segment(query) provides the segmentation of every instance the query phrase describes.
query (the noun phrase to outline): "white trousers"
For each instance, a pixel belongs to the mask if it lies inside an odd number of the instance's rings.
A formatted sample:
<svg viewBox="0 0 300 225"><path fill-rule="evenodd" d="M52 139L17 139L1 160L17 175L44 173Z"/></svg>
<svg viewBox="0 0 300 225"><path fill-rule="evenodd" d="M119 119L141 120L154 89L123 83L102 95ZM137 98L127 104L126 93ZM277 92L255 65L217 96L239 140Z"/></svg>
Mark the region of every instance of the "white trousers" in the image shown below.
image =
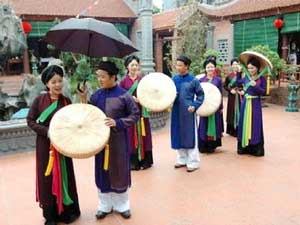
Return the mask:
<svg viewBox="0 0 300 225"><path fill-rule="evenodd" d="M177 155L176 164L186 165L189 168L198 168L200 165L200 156L198 150L198 148L194 148L192 149L177 149Z"/></svg>
<svg viewBox="0 0 300 225"><path fill-rule="evenodd" d="M194 168L199 168L200 164L200 155L198 149L198 144L197 125L198 123L196 115L195 118L195 147L191 149L176 149L177 154L176 163L177 164L185 165L189 168L193 169Z"/></svg>
<svg viewBox="0 0 300 225"><path fill-rule="evenodd" d="M130 209L129 198L128 193L128 189L126 192L120 193L108 192L110 193L102 193L98 188L98 197L99 199L98 210L102 211L107 213L112 211L113 210L118 212L122 212L126 211Z"/></svg>

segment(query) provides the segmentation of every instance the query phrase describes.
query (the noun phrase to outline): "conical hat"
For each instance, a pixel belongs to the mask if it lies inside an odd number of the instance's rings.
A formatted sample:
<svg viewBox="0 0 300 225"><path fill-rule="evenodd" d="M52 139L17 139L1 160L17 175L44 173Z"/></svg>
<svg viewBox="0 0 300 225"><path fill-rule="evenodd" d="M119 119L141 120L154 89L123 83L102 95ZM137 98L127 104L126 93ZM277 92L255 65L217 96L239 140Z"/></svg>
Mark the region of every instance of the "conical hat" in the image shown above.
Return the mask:
<svg viewBox="0 0 300 225"><path fill-rule="evenodd" d="M50 141L57 150L62 154L69 157L76 158L86 158L94 155L101 151L105 146L109 138L110 132L110 128L104 124L104 120L106 116L100 109L92 105L86 104L71 104L64 107L55 113L50 123L49 130Z"/></svg>
<svg viewBox="0 0 300 225"><path fill-rule="evenodd" d="M274 67L267 57L260 53L253 51L245 51L241 53L239 57L239 60L245 64L246 66L248 61L251 57L254 57L259 60L260 64L261 65L260 70L264 69L267 66L269 66L271 70Z"/></svg>
<svg viewBox="0 0 300 225"><path fill-rule="evenodd" d="M174 101L176 97L176 88L174 83L171 78L166 75L162 73L154 72L156 73L150 73L142 78L137 88L137 97L141 105L148 109L150 111L157 112L162 111L166 109L171 106Z"/></svg>
<svg viewBox="0 0 300 225"><path fill-rule="evenodd" d="M220 92L218 88L214 85L210 83L206 82L202 82L201 85L204 92L204 100L201 106L197 109L196 114L202 117L207 117L211 115L216 112L219 108L222 100L222 97Z"/></svg>

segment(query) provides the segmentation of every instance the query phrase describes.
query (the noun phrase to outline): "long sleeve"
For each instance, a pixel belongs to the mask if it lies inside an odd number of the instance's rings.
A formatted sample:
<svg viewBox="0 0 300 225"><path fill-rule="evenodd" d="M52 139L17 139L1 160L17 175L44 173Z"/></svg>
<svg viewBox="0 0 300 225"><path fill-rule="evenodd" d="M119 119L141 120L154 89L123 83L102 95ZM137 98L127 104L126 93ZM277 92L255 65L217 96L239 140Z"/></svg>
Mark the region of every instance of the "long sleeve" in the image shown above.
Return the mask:
<svg viewBox="0 0 300 225"><path fill-rule="evenodd" d="M241 72L237 72L237 76L236 85L238 87L242 87L243 86L243 82L244 82L242 77L242 73Z"/></svg>
<svg viewBox="0 0 300 225"><path fill-rule="evenodd" d="M96 97L95 93L93 94L92 94L88 102L88 103L93 105L96 106Z"/></svg>
<svg viewBox="0 0 300 225"><path fill-rule="evenodd" d="M220 108L218 109L223 110L223 100L222 87L223 89L222 83L222 79L219 79L217 86L221 94L221 99L222 97Z"/></svg>
<svg viewBox="0 0 300 225"><path fill-rule="evenodd" d="M116 128L119 129L124 129L128 127L132 126L139 120L140 116L140 111L132 96L128 94L126 94L124 95L124 99L126 106L126 111L128 116L121 118L117 119L116 122Z"/></svg>
<svg viewBox="0 0 300 225"><path fill-rule="evenodd" d="M224 89L229 92L231 91L231 87L229 87L230 80L229 75L225 78Z"/></svg>
<svg viewBox="0 0 300 225"><path fill-rule="evenodd" d="M257 81L255 86L252 86L252 88L253 92L257 95L265 95L266 93L266 81L265 77L261 77L260 82L259 84Z"/></svg>
<svg viewBox="0 0 300 225"><path fill-rule="evenodd" d="M39 102L39 98L36 98L32 104L31 108L30 109L27 118L27 123L29 127L33 130L39 135L47 137L48 131L48 127L44 125L37 123L36 121L39 116L40 113L38 108Z"/></svg>
<svg viewBox="0 0 300 225"><path fill-rule="evenodd" d="M223 88L222 84L222 80L220 79L219 78L217 85L218 88L221 94L222 94L222 88Z"/></svg>
<svg viewBox="0 0 300 225"><path fill-rule="evenodd" d="M119 84L120 87L126 89L125 86L125 79L122 79Z"/></svg>
<svg viewBox="0 0 300 225"><path fill-rule="evenodd" d="M175 77L172 77L172 79L175 85L176 89L176 97L174 101L173 105L178 103L179 97L179 86L180 86L178 81L177 83L177 76L173 76Z"/></svg>
<svg viewBox="0 0 300 225"><path fill-rule="evenodd" d="M202 104L204 100L204 92L201 86L199 81L196 79L194 79L191 84L193 88L194 94L195 92L196 97L192 104L196 109L200 107Z"/></svg>

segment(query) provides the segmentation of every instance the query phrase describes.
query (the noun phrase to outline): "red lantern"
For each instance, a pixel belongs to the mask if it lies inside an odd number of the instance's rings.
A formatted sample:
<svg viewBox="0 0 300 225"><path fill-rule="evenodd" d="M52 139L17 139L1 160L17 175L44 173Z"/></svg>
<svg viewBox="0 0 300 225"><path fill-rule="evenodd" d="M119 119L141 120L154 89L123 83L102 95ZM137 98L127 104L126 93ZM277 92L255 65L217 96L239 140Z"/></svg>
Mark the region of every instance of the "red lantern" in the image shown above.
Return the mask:
<svg viewBox="0 0 300 225"><path fill-rule="evenodd" d="M22 24L23 30L25 34L27 34L31 32L32 28L31 24L27 22L23 21Z"/></svg>
<svg viewBox="0 0 300 225"><path fill-rule="evenodd" d="M274 21L274 23L273 24L275 28L280 29L283 27L284 23L284 21L282 19L278 18Z"/></svg>

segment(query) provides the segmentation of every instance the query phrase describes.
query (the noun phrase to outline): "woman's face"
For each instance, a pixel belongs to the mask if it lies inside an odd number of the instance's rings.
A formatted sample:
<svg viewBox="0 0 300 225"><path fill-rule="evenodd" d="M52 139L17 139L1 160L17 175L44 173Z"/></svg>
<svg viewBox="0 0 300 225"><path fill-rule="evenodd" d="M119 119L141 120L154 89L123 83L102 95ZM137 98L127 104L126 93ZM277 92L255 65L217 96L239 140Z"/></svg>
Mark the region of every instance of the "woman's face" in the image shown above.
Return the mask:
<svg viewBox="0 0 300 225"><path fill-rule="evenodd" d="M108 72L100 69L96 71L96 76L99 84L101 88L110 88L114 86L115 84L115 76L111 76L107 73Z"/></svg>
<svg viewBox="0 0 300 225"><path fill-rule="evenodd" d="M232 63L232 68L234 72L237 72L239 68L238 65L239 67L239 63L235 61Z"/></svg>
<svg viewBox="0 0 300 225"><path fill-rule="evenodd" d="M128 64L127 68L130 74L136 74L139 70L139 63L135 60L133 60Z"/></svg>
<svg viewBox="0 0 300 225"><path fill-rule="evenodd" d="M61 75L55 74L46 84L47 88L48 86L49 92L50 94L54 96L60 96L58 95L62 94L63 84L63 77L59 76Z"/></svg>
<svg viewBox="0 0 300 225"><path fill-rule="evenodd" d="M258 68L253 65L250 63L247 65L247 68L251 76L256 76L258 72Z"/></svg>
<svg viewBox="0 0 300 225"><path fill-rule="evenodd" d="M207 75L208 75L212 76L214 73L216 67L215 66L213 63L208 63L206 66L205 70L206 70Z"/></svg>

